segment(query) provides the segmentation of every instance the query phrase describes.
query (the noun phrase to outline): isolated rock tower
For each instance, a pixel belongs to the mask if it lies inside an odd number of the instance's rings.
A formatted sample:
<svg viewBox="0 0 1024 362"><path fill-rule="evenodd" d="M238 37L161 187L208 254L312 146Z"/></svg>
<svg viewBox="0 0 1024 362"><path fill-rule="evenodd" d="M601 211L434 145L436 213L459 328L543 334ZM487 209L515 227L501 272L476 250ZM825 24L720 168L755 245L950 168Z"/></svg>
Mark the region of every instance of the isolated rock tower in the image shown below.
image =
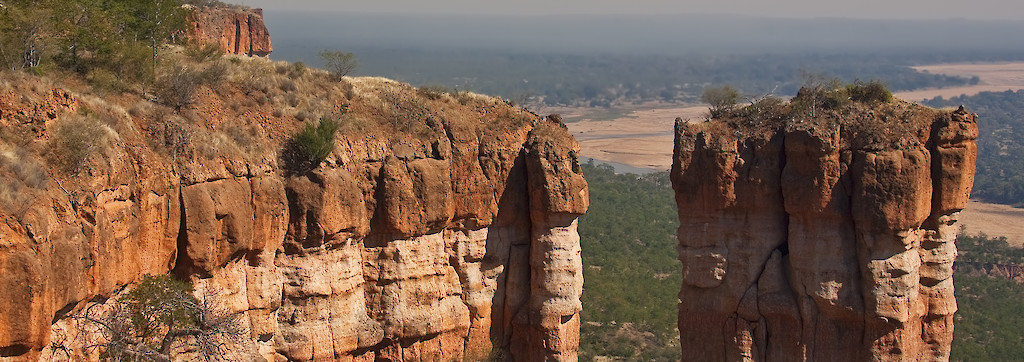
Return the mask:
<svg viewBox="0 0 1024 362"><path fill-rule="evenodd" d="M679 211L679 254L684 269L678 317L683 360L805 360L828 361L899 360L946 360L949 356L956 303L953 294L952 265L956 255L957 214L967 204L975 170L977 118L963 110L939 111L895 100L875 107L855 106L851 112L768 120L740 116L696 124L677 122L672 179Z"/></svg>

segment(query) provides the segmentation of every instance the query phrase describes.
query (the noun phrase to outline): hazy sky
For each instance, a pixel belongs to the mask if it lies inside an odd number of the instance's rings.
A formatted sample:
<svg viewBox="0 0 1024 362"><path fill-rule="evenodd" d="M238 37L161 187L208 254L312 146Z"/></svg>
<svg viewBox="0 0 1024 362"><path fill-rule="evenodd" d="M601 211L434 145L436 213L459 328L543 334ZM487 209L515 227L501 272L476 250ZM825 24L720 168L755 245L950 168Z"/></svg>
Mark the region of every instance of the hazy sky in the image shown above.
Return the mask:
<svg viewBox="0 0 1024 362"><path fill-rule="evenodd" d="M259 7L268 10L305 10L369 12L467 14L658 14L717 13L782 17L846 17L884 19L942 19L951 18L1024 20L1024 2L1016 0L768 0L526 0L363 0L359 2L328 0L228 0L254 7Z"/></svg>

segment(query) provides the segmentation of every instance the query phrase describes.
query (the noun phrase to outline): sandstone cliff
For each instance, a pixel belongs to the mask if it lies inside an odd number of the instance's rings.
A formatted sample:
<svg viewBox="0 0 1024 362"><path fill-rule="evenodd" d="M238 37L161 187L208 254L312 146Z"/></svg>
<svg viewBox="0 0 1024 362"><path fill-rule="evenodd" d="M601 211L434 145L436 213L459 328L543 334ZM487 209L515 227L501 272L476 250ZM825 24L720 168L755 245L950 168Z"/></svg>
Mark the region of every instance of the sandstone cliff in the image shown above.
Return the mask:
<svg viewBox="0 0 1024 362"><path fill-rule="evenodd" d="M96 356L96 351L81 350L87 329L74 317L90 306L105 303L146 274L174 273L192 281L198 292L214 296L227 310L243 313L245 337L239 360L475 360L497 355L523 361L576 359L582 273L576 218L588 209L588 189L577 162L578 145L558 119L539 118L496 99L472 94L437 94L379 78L357 78L333 83L325 72L252 58L220 62L228 71L227 81L201 86L195 102L179 112L130 94L99 98L87 88L68 89L49 80L21 75L0 83L0 123L5 131L0 140L0 289L0 360L76 360ZM343 124L334 151L321 166L309 171L292 168L281 155L303 118L334 115ZM83 151L83 158L68 160L68 147Z"/></svg>
<svg viewBox="0 0 1024 362"><path fill-rule="evenodd" d="M199 7L192 11L188 20L188 36L191 41L202 45L217 44L228 54L232 54L267 57L273 50L269 32L264 23L262 9L248 9L228 7Z"/></svg>
<svg viewBox="0 0 1024 362"><path fill-rule="evenodd" d="M827 112L795 112L797 105L759 104L720 119L690 124L677 122L672 178L679 212L679 254L684 270L678 311L683 360L798 360L841 361L946 360L949 355L956 304L951 270L956 253L957 213L966 206L973 181L977 131L975 116L963 111L938 111L898 101L874 105L854 104Z"/></svg>

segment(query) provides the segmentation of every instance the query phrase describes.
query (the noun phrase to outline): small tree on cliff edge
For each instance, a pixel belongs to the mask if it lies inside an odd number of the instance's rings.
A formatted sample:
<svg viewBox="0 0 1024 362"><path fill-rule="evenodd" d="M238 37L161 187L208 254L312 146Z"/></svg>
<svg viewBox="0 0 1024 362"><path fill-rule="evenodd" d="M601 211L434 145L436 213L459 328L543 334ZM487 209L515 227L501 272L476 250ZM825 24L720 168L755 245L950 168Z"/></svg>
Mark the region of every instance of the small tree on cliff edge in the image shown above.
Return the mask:
<svg viewBox="0 0 1024 362"><path fill-rule="evenodd" d="M167 361L176 360L182 352L188 353L192 359L221 360L225 358L225 354L243 333L238 315L224 311L214 305L209 297L197 298L192 294L192 286L169 275L159 276L146 276L138 286L115 301L108 312L102 313L97 311L99 305L92 305L77 317L70 317L89 325L81 327L96 330L103 335L87 344L88 348L100 348L102 359L118 361Z"/></svg>
<svg viewBox="0 0 1024 362"><path fill-rule="evenodd" d="M709 110L711 119L721 116L734 109L740 97L739 91L732 87L727 85L720 87L714 87L706 89L701 96L701 100L710 105Z"/></svg>
<svg viewBox="0 0 1024 362"><path fill-rule="evenodd" d="M324 50L319 53L319 55L325 62L326 69L331 73L332 78L339 81L345 76L354 70L358 64L358 62L353 53L348 52L332 51Z"/></svg>

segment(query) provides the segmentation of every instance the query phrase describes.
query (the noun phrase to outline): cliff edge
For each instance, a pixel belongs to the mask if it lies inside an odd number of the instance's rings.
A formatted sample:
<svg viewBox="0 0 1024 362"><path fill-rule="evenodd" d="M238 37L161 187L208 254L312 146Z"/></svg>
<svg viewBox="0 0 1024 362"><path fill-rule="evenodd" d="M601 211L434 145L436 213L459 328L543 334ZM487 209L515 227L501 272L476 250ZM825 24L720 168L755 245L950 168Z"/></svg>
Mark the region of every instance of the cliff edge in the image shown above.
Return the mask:
<svg viewBox="0 0 1024 362"><path fill-rule="evenodd" d="M896 100L827 105L827 98L803 92L789 104L768 99L702 123L676 123L674 161L671 173L679 212L679 256L683 266L678 323L684 360L794 360L845 361L948 360L953 333L953 313L957 310L952 276L958 212L966 206L973 181L976 156L977 117L962 110L940 111Z"/></svg>
<svg viewBox="0 0 1024 362"><path fill-rule="evenodd" d="M243 320L241 346L231 353L239 360L480 360L493 357L521 360L576 360L582 272L576 220L588 207L588 189L577 162L578 146L558 118L542 118L493 98L467 93L424 90L381 78L346 78L339 83L322 71L259 58L227 56L210 64L191 64L185 71L217 78L201 82L191 103L172 107L132 93L102 96L84 85L69 85L19 73L8 73L0 83L0 241L0 361L98 359L84 314L102 311L145 275L175 274ZM289 161L293 133L322 116L340 121L334 149L323 163L309 170ZM170 65L189 61L185 57L168 52Z"/></svg>

